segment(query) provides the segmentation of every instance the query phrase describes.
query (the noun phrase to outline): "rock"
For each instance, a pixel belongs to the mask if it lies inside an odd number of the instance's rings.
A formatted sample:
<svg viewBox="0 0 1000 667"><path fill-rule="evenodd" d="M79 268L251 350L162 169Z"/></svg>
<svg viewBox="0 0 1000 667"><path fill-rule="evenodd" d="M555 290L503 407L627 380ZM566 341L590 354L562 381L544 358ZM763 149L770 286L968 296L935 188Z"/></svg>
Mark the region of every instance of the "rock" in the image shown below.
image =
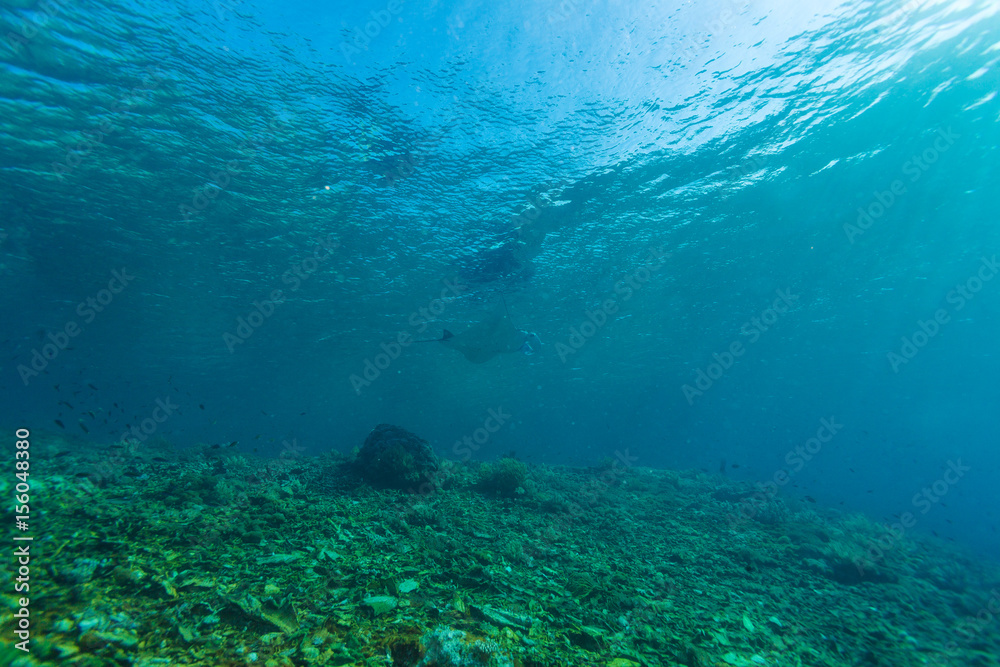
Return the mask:
<svg viewBox="0 0 1000 667"><path fill-rule="evenodd" d="M298 629L299 623L295 609L290 602L285 602L280 604L272 600L264 600L261 606L260 612L260 616L277 627L283 632L287 634L292 634Z"/></svg>
<svg viewBox="0 0 1000 667"><path fill-rule="evenodd" d="M397 601L395 597L384 595L372 596L367 597L362 600L362 605L371 609L375 617L392 610L397 607Z"/></svg>
<svg viewBox="0 0 1000 667"><path fill-rule="evenodd" d="M112 570L111 575L116 584L123 586L134 586L142 583L146 578L146 574L140 569L129 566L117 566Z"/></svg>
<svg viewBox="0 0 1000 667"><path fill-rule="evenodd" d="M498 627L511 627L525 632L529 631L534 621L530 616L522 615L502 609L486 605L482 606L472 605L471 610L478 617Z"/></svg>
<svg viewBox="0 0 1000 667"><path fill-rule="evenodd" d="M438 460L427 441L402 428L386 424L379 424L368 436L358 454L354 465L356 470L366 482L374 486L404 490L416 489L429 480L433 472L438 469Z"/></svg>

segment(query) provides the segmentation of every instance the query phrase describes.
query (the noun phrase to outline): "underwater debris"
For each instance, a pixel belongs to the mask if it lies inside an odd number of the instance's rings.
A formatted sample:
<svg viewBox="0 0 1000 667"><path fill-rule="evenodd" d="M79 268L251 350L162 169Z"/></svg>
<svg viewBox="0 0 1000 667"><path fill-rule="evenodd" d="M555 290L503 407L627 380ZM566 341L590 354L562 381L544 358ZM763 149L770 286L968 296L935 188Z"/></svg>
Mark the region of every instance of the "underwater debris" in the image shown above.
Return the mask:
<svg viewBox="0 0 1000 667"><path fill-rule="evenodd" d="M631 468L624 484L597 482L594 468L522 467L512 459L487 464L452 463L433 497L365 486L346 458L301 456L293 471L270 460L240 455L219 459L206 447L131 459L136 474L100 488L74 476L96 453L72 451L49 460L47 528L53 545L46 559L55 584L31 611L41 618L57 617L34 646L30 665L191 665L462 667L576 667L829 665L866 664L872 655L892 667L925 667L929 664L996 665L1000 649L998 625L973 625L977 611L996 604L986 592L1000 583L1000 569L909 533L875 563L864 560L886 529L876 522L788 499L782 522L729 521L749 488L702 473ZM516 502L480 485L497 465L524 472L529 491ZM0 636L0 665L12 653ZM38 446L64 451L61 438ZM927 613L912 614L915 595ZM10 625L12 605L0 619Z"/></svg>
<svg viewBox="0 0 1000 667"><path fill-rule="evenodd" d="M371 610L375 617L393 610L397 607L398 603L397 598L387 595L366 596L362 601L362 606Z"/></svg>
<svg viewBox="0 0 1000 667"><path fill-rule="evenodd" d="M481 607L471 604L470 609L475 616L492 624L497 627L509 627L528 632L535 621L529 616L518 614L507 610L494 607L487 605Z"/></svg>

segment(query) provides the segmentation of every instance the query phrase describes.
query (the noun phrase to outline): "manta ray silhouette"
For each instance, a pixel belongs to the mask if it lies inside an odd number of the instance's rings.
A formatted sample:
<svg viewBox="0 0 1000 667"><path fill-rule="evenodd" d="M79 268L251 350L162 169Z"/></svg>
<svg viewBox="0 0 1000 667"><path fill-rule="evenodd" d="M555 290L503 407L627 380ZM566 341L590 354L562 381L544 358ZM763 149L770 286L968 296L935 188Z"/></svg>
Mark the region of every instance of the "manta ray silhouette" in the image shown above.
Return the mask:
<svg viewBox="0 0 1000 667"><path fill-rule="evenodd" d="M503 310L495 312L484 320L474 325L465 331L457 334L445 329L441 338L413 342L439 342L449 348L457 350L468 360L473 363L483 363L502 353L519 352L530 355L534 353L540 345L540 340L536 333L518 329L511 321L504 301Z"/></svg>

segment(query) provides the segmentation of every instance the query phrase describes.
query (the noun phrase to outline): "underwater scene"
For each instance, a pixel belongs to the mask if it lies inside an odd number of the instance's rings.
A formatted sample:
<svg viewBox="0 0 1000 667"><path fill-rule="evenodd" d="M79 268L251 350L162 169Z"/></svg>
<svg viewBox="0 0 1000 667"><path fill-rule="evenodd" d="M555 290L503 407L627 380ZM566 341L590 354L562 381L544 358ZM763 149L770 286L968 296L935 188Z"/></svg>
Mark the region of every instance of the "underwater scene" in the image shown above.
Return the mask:
<svg viewBox="0 0 1000 667"><path fill-rule="evenodd" d="M1000 4L995 0L490 0L0 0L0 418L3 560L0 566L0 666L510 667L1000 667Z"/></svg>

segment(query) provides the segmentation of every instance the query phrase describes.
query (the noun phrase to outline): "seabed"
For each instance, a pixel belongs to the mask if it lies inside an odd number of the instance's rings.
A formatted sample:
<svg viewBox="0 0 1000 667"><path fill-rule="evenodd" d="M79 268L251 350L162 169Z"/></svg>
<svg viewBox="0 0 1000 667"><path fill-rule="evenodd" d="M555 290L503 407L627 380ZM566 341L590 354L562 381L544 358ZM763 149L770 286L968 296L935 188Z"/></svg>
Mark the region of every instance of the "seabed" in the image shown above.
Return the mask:
<svg viewBox="0 0 1000 667"><path fill-rule="evenodd" d="M15 649L16 566L0 569L4 589L0 665L239 665L470 666L800 666L1000 666L1000 569L915 530L892 534L881 524L784 495L766 499L751 484L731 482L721 475L628 467L616 460L588 469L528 465L510 458L490 463L447 463L414 490L372 489L353 472L350 455L256 457L222 445L173 451L164 441L138 451L79 449L58 438L36 439L32 446L30 653ZM6 504L8 526L14 524L13 506Z"/></svg>

